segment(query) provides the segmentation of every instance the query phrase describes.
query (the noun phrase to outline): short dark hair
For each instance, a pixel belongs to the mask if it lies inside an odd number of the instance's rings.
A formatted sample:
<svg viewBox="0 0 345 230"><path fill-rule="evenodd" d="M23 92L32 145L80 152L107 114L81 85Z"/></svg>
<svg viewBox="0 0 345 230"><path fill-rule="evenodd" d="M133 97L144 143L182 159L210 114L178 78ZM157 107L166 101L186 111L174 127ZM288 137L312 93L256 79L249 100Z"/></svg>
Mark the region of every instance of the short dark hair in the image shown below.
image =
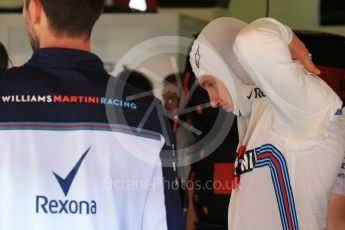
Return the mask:
<svg viewBox="0 0 345 230"><path fill-rule="evenodd" d="M177 74L173 73L168 75L164 78L163 82L163 86L164 85L170 84L169 83L177 86L177 82L176 75ZM180 75L178 76L182 76L181 73L179 73Z"/></svg>
<svg viewBox="0 0 345 230"><path fill-rule="evenodd" d="M8 54L5 47L4 46L0 41L0 72L6 70L8 67L9 63L9 59Z"/></svg>
<svg viewBox="0 0 345 230"><path fill-rule="evenodd" d="M77 37L82 35L86 35L88 39L91 35L92 29L96 21L99 17L103 10L105 0L38 0L40 1L44 11L46 14L51 27L58 37L59 33L65 34L71 37ZM31 0L26 0L27 8Z"/></svg>
<svg viewBox="0 0 345 230"><path fill-rule="evenodd" d="M125 70L118 74L120 75L116 76L121 80L134 87L143 91L153 91L153 86L152 82L148 79L148 77L141 73L137 71L128 69L129 68L125 68Z"/></svg>

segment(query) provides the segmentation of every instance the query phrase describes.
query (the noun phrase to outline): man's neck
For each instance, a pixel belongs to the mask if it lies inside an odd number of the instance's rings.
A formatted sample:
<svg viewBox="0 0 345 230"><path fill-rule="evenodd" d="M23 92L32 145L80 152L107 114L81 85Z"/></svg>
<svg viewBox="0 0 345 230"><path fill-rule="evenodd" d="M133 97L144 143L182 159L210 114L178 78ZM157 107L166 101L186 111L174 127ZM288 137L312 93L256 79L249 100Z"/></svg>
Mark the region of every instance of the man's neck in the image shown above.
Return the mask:
<svg viewBox="0 0 345 230"><path fill-rule="evenodd" d="M91 50L90 41L89 39L81 38L73 38L65 37L61 38L51 37L45 37L47 38L42 38L40 41L40 48L63 48L80 50L90 52Z"/></svg>

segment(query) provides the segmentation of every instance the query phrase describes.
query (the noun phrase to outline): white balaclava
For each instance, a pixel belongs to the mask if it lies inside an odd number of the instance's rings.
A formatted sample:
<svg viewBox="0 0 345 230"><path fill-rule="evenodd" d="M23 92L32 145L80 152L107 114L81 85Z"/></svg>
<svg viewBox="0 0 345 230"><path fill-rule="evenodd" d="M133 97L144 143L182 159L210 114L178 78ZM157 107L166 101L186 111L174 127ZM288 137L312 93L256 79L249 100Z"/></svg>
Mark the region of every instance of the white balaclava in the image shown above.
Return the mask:
<svg viewBox="0 0 345 230"><path fill-rule="evenodd" d="M234 42L237 35L247 24L244 22L234 18L228 17L221 17L210 22L201 32L193 44L190 54L190 61L193 71L198 78L204 75L210 75L217 78L223 82L229 91L232 98L234 109L233 113L238 116L247 117L251 112L251 103L246 96L247 90L252 89L254 84L240 64L233 49Z"/></svg>

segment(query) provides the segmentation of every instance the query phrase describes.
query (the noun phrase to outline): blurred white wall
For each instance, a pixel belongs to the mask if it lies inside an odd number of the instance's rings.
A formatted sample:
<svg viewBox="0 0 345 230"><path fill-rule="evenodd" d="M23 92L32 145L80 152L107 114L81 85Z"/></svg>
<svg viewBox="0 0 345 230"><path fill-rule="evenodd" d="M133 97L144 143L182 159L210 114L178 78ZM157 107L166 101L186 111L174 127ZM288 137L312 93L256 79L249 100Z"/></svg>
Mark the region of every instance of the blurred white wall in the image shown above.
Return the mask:
<svg viewBox="0 0 345 230"><path fill-rule="evenodd" d="M165 14L167 13L172 14L180 14L206 21L210 21L215 18L219 17L226 16L228 12L228 9L220 7L215 7L209 8L205 7L201 8L196 8L192 7L194 8L159 8L157 12Z"/></svg>

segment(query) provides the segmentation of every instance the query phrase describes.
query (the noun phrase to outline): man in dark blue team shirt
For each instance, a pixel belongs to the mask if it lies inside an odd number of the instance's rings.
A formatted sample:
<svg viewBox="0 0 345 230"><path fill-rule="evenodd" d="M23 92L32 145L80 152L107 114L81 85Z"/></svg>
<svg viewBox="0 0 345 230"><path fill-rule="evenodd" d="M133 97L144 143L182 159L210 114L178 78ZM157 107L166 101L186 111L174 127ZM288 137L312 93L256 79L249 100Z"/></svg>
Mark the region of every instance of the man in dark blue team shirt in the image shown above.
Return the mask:
<svg viewBox="0 0 345 230"><path fill-rule="evenodd" d="M162 108L152 96L131 100L127 97L141 92L108 75L101 60L90 52L90 37L92 29L103 8L104 0L25 0L23 8L24 21L34 54L25 65L6 71L0 75L0 157L0 228L5 229L131 229L182 229L183 225L179 199L177 190L168 189L166 185L173 185L177 173L173 169L172 145L170 132L161 116ZM156 103L155 109L145 116L151 103ZM147 117L146 122L142 123L142 117Z"/></svg>

